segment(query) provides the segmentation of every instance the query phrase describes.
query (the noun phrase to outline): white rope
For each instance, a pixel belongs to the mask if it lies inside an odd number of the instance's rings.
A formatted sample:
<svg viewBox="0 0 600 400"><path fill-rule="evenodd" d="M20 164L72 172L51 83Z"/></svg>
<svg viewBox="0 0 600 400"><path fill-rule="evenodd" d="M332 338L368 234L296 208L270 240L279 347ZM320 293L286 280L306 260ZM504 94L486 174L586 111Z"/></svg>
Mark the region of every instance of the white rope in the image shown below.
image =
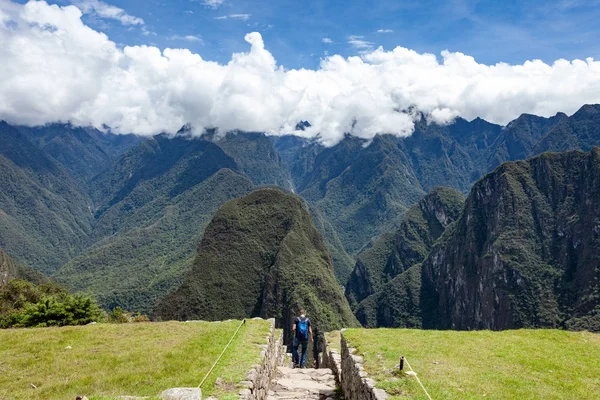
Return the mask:
<svg viewBox="0 0 600 400"><path fill-rule="evenodd" d="M404 359L413 374L412 374L420 385L424 391L427 396L429 400L432 400L431 396L429 394L422 383L421 382L416 372L414 372L414 371L410 365L410 364L406 358L405 356Z"/></svg>
<svg viewBox="0 0 600 400"><path fill-rule="evenodd" d="M245 318L240 324L235 332L219 356L210 369L201 382L198 386L198 389L200 389L219 361L237 334L240 329L246 322Z"/></svg>

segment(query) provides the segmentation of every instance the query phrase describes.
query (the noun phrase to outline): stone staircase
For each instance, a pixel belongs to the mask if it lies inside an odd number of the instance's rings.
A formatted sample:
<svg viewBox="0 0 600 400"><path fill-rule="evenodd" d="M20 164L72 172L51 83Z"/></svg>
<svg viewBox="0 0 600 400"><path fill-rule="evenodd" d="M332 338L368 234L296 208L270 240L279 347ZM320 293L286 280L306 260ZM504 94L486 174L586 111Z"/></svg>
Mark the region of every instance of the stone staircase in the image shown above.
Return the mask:
<svg viewBox="0 0 600 400"><path fill-rule="evenodd" d="M279 400L308 399L331 400L338 399L338 395L335 378L331 370L326 368L320 369L306 368L308 369L295 369L279 366L275 377L271 382L271 388L268 394L267 400Z"/></svg>

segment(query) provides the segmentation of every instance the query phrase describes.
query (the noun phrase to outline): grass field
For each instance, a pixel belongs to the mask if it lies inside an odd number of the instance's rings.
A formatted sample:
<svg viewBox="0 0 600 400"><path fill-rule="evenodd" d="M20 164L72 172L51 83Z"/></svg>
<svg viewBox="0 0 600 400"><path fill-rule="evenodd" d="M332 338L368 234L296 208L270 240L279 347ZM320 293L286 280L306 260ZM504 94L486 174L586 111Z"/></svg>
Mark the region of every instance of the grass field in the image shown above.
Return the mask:
<svg viewBox="0 0 600 400"><path fill-rule="evenodd" d="M350 329L343 332L349 346L357 349L357 354L363 355L365 369L373 379L395 399L427 399L414 377L393 372L401 355L405 356L433 399L600 399L600 335L583 332L569 332L558 330L519 330L498 332L484 331L459 332L455 331L433 331L398 329ZM332 335L329 340L336 340Z"/></svg>
<svg viewBox="0 0 600 400"><path fill-rule="evenodd" d="M163 390L173 387L197 387L239 325L240 321L214 323L208 322L179 322L120 324L101 324L73 327L0 330L0 399L74 399L78 395L85 395L91 399L110 399L119 395L142 396L156 396ZM237 393L236 384L245 379L246 371L260 361L260 344L264 344L269 331L269 322L261 320L248 320L202 388L204 397L211 395L227 399ZM215 386L217 377L221 378L222 384Z"/></svg>

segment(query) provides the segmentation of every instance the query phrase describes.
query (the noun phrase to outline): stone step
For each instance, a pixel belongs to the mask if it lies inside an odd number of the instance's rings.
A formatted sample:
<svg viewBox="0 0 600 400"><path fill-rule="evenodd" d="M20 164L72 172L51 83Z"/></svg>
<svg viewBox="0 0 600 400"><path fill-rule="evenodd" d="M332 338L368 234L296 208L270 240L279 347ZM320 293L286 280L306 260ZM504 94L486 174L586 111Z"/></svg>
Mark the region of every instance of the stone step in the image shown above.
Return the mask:
<svg viewBox="0 0 600 400"><path fill-rule="evenodd" d="M307 399L332 400L336 398L336 384L334 376L330 369L314 369L310 368L304 369L296 369L285 367L278 367L277 376L271 381L271 389L268 394L268 400L284 400Z"/></svg>

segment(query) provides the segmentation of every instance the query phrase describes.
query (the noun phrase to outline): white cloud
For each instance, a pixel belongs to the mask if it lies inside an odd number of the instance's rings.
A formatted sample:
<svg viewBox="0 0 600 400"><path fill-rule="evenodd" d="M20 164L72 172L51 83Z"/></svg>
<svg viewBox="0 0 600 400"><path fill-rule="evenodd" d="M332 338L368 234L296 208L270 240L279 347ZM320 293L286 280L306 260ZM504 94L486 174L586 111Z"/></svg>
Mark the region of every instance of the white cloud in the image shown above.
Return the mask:
<svg viewBox="0 0 600 400"><path fill-rule="evenodd" d="M372 50L373 48L373 43L364 39L364 36L360 36L352 35L347 37L348 43L358 50Z"/></svg>
<svg viewBox="0 0 600 400"><path fill-rule="evenodd" d="M224 3L225 0L204 0L203 3L206 6L215 9L217 8Z"/></svg>
<svg viewBox="0 0 600 400"><path fill-rule="evenodd" d="M235 129L279 133L292 132L298 121L310 121L311 127L295 134L316 138L329 145L338 142L346 132L368 139L379 133L410 135L413 129L413 115L397 112L414 106L435 121L446 122L458 115L470 119L478 116L503 125L524 112L548 116L560 111L572 113L585 103L600 103L600 62L592 60L558 60L550 65L536 59L520 65L499 64L485 65L462 53L444 51L439 59L433 54L423 54L401 47L386 51L381 48L348 59L335 54L323 59L318 69L283 69L265 47L261 35L255 32L246 35L249 52L233 54L231 60L225 65L209 61L186 49L160 49L150 46L127 46L121 49L104 34L94 30L82 23L80 10L73 6L61 7L40 2L30 2L24 5L0 0L0 118L18 124L41 124L57 120L99 126L105 123L118 132L150 135L164 131L174 132L189 121L200 134L205 127L217 127L223 131Z"/></svg>
<svg viewBox="0 0 600 400"><path fill-rule="evenodd" d="M377 30L377 33L393 33L393 30L391 29L381 29Z"/></svg>
<svg viewBox="0 0 600 400"><path fill-rule="evenodd" d="M193 35L173 35L169 37L169 40L175 40L186 41L191 42L204 43L203 39L197 36Z"/></svg>
<svg viewBox="0 0 600 400"><path fill-rule="evenodd" d="M92 14L102 18L114 19L119 21L124 25L144 25L144 19L127 14L123 9L103 2L99 0L74 0L73 4L77 6L84 14Z"/></svg>
<svg viewBox="0 0 600 400"><path fill-rule="evenodd" d="M143 35L148 36L153 35L151 36L156 36L158 35L154 32L150 30L145 26L142 26L141 31Z"/></svg>
<svg viewBox="0 0 600 400"><path fill-rule="evenodd" d="M332 44L333 42L333 40L329 38L325 37L326 38L322 38L322 42L326 44Z"/></svg>
<svg viewBox="0 0 600 400"><path fill-rule="evenodd" d="M251 15L252 14L227 14L229 15L218 16L220 17L215 17L216 20L223 20L230 19L241 20L245 21L249 19Z"/></svg>

